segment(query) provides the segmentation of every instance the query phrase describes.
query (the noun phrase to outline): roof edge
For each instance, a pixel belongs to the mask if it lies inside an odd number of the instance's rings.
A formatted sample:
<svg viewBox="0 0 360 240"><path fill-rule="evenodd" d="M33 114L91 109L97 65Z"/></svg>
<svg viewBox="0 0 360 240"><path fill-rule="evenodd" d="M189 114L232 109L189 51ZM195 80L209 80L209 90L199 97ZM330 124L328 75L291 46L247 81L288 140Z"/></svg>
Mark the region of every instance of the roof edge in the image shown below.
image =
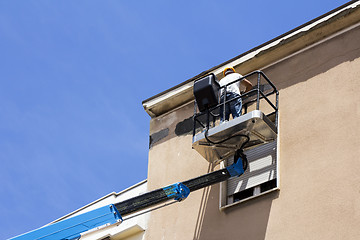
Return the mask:
<svg viewBox="0 0 360 240"><path fill-rule="evenodd" d="M352 9L360 6L360 0L352 0L324 14L301 25L285 33L266 42L243 53L207 70L202 72L195 76L177 85L166 90L147 99L141 102L146 112L153 118L159 115L152 111L151 106L163 100L165 95L171 95L178 93L178 89L212 72L213 72L222 67L248 55L258 52L256 55L276 46L282 45L284 40L295 40L298 33L300 38L300 35L313 30L317 27L321 27L323 23L325 23L331 19L336 20L341 17L343 12L347 10L350 11L356 11ZM337 13L336 15L332 16L330 15ZM262 49L263 49L262 51L258 51Z"/></svg>

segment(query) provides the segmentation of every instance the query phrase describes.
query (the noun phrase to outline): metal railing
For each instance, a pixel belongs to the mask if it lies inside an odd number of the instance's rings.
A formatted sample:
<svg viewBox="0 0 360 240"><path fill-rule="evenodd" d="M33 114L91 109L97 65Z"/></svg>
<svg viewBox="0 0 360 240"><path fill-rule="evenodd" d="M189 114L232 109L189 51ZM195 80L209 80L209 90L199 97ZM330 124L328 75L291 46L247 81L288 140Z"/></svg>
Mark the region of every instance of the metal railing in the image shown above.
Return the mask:
<svg viewBox="0 0 360 240"><path fill-rule="evenodd" d="M244 110L244 114L246 114L250 105L256 104L256 110L260 110L260 103L263 98L266 102L274 110L266 115L268 116L275 115L274 122L276 129L278 125L278 115L279 93L276 87L270 80L263 72L258 70L248 74L244 76L221 87L219 92L224 96L224 100L220 102L217 106L207 109L202 112L198 112L198 108L195 100L194 108L193 123L194 123L193 130L193 137L196 133L197 129L201 130L210 128L216 126L216 122L220 116L220 109L222 108L223 112L223 116L225 116L226 104L230 104L231 102L241 98L243 103L242 107ZM252 78L257 77L257 83L251 90L231 99L226 100L226 90L229 85L239 82L244 79ZM275 95L275 103L270 100L268 96ZM218 99L221 99L220 95ZM212 125L209 124L212 122Z"/></svg>

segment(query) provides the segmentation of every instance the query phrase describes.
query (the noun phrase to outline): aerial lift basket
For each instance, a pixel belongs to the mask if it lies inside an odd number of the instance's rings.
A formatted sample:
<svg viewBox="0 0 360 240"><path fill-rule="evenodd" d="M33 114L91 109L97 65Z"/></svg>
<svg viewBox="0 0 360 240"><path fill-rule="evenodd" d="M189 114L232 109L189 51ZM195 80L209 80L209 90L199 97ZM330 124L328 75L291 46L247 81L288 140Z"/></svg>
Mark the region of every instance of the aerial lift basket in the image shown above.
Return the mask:
<svg viewBox="0 0 360 240"><path fill-rule="evenodd" d="M242 100L244 108L244 114L232 120L223 122L218 121L220 105L232 101L230 100L219 104L218 100L219 98L220 87L217 82L214 74L209 75L202 78L194 83L195 106L194 113L193 148L207 160L212 163L217 163L233 155L239 149L249 149L273 141L277 138L278 108L278 91L274 85L262 71L256 71L228 84L229 85L237 81L257 75L257 83L252 90L240 96ZM260 108L260 101L265 100L273 110L269 114L265 114ZM270 101L268 96L275 94L275 105ZM249 105L255 105L255 111L247 112ZM225 88L227 85L221 87Z"/></svg>

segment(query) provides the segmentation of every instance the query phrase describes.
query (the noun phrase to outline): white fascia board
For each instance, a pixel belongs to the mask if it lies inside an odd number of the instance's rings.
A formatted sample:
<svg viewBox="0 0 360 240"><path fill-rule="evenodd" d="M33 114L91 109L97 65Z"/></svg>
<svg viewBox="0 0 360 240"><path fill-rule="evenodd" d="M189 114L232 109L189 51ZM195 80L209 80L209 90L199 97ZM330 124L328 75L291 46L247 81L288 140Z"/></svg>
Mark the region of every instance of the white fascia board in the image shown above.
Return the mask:
<svg viewBox="0 0 360 240"><path fill-rule="evenodd" d="M182 85L177 88L165 93L165 94L162 95L148 101L143 103L144 108L147 109L151 109L151 108L159 103L172 98L173 97L178 95L187 90L191 89L193 86L193 82L189 82L189 83Z"/></svg>

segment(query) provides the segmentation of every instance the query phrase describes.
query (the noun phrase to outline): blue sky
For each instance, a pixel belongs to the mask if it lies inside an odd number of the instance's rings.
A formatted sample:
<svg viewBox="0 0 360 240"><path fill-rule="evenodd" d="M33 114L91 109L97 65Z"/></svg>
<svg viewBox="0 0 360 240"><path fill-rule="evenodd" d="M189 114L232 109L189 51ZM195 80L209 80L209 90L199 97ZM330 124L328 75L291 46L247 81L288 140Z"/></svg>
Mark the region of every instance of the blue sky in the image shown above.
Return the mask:
<svg viewBox="0 0 360 240"><path fill-rule="evenodd" d="M103 196L113 191L118 192L146 178L150 118L143 109L141 102L200 73L278 36L347 2L331 0L275 1L262 0L240 1L109 1L82 0L77 1L21 0L0 0L0 214L0 239L8 238L39 227Z"/></svg>

